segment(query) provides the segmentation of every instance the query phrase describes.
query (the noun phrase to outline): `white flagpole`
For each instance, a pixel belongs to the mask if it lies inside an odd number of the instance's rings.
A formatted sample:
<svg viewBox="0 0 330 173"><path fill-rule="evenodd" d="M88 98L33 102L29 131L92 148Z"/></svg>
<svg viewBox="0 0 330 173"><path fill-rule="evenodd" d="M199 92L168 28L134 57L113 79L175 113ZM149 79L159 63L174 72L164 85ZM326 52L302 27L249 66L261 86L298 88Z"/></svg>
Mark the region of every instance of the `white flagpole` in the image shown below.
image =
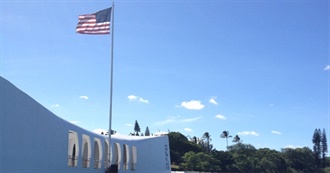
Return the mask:
<svg viewBox="0 0 330 173"><path fill-rule="evenodd" d="M113 56L114 38L114 2L112 3L111 18L111 23L110 21L111 27L111 46L111 60L110 81L110 100L109 117L109 150L108 148L109 156L109 168L111 165L111 161L110 163L111 157L111 134L112 130L111 126L112 122L112 103L113 85Z"/></svg>

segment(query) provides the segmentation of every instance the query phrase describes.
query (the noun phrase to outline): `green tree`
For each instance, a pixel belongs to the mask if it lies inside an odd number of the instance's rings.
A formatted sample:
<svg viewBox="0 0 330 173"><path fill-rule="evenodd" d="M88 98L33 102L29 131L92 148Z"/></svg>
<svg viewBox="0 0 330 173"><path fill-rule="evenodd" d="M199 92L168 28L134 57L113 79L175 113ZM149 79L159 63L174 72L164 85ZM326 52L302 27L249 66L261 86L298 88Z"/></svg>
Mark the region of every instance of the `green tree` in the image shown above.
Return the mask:
<svg viewBox="0 0 330 173"><path fill-rule="evenodd" d="M281 153L275 150L271 150L268 148L261 148L263 149L258 149L256 152L256 157L257 157L259 161L258 162L257 169L265 173L278 173L287 172L287 167L285 159L283 158Z"/></svg>
<svg viewBox="0 0 330 173"><path fill-rule="evenodd" d="M229 138L233 137L229 135L229 131L223 131L221 135L219 136L222 138L226 138L227 147L228 149L228 138Z"/></svg>
<svg viewBox="0 0 330 173"><path fill-rule="evenodd" d="M321 161L320 163L321 159L321 133L320 129L315 129L313 136L313 137L312 141L314 145L313 148L313 153L315 161L317 167L320 168L321 166Z"/></svg>
<svg viewBox="0 0 330 173"><path fill-rule="evenodd" d="M232 153L234 153L246 155L252 155L256 152L256 148L253 145L249 144L238 143L233 145L232 145L228 147L228 151Z"/></svg>
<svg viewBox="0 0 330 173"><path fill-rule="evenodd" d="M148 127L147 125L145 132L145 136L150 136L150 132Z"/></svg>
<svg viewBox="0 0 330 173"><path fill-rule="evenodd" d="M186 153L185 153L183 157L184 162L181 164L184 169L184 170L189 171L211 172L219 171L220 169L219 165L219 161L214 158L210 155L206 153L200 152L197 153L190 151Z"/></svg>
<svg viewBox="0 0 330 173"><path fill-rule="evenodd" d="M229 152L225 151L218 151L214 149L213 149L211 153L213 157L219 161L220 162L219 164L221 172L235 172L232 169L234 162L235 164L233 157Z"/></svg>
<svg viewBox="0 0 330 173"><path fill-rule="evenodd" d="M136 136L138 136L140 131L140 127L137 120L135 121L134 130L136 134Z"/></svg>
<svg viewBox="0 0 330 173"><path fill-rule="evenodd" d="M207 152L210 152L211 151L213 146L210 145L210 141L213 139L211 139L211 135L207 132L204 133L202 138L206 140L206 144L205 142L206 146L205 147Z"/></svg>
<svg viewBox="0 0 330 173"><path fill-rule="evenodd" d="M259 172L261 171L257 169L258 161L259 161L257 157L255 156L257 151L255 147L253 145L247 144L237 143L237 144L229 146L228 148L228 152L232 154L235 163L233 164L231 172L239 172L250 173Z"/></svg>
<svg viewBox="0 0 330 173"><path fill-rule="evenodd" d="M322 166L324 169L327 165L327 162L326 155L328 151L327 140L325 129L323 128L322 134L321 137L321 146L322 162Z"/></svg>
<svg viewBox="0 0 330 173"><path fill-rule="evenodd" d="M297 149L288 148L282 149L283 157L285 158L288 165L288 167L289 167L299 172L307 173L316 172L317 172L317 168L316 168L312 150L306 147L302 148L295 148Z"/></svg>
<svg viewBox="0 0 330 173"><path fill-rule="evenodd" d="M190 141L196 144L197 144L199 139L195 136L194 136L188 140L190 140Z"/></svg>
<svg viewBox="0 0 330 173"><path fill-rule="evenodd" d="M237 135L233 138L232 142L239 143L241 141L239 136Z"/></svg>
<svg viewBox="0 0 330 173"><path fill-rule="evenodd" d="M170 132L168 135L169 139L170 151L170 157L172 162L179 165L182 161L182 156L187 152L192 151L198 153L196 152L201 152L202 150L201 146L189 141L186 136L185 136L178 132Z"/></svg>

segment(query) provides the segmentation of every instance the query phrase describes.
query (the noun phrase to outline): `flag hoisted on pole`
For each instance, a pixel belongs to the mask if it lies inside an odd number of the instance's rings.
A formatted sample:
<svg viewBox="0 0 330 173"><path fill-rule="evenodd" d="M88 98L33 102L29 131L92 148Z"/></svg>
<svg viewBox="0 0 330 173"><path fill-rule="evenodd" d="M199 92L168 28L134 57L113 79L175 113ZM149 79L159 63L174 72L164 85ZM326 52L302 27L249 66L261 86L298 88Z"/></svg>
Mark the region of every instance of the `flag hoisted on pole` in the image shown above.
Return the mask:
<svg viewBox="0 0 330 173"><path fill-rule="evenodd" d="M79 15L78 20L79 18L79 21L76 28L76 32L82 34L110 34L110 22L112 7L105 9L92 14L89 14Z"/></svg>
<svg viewBox="0 0 330 173"><path fill-rule="evenodd" d="M76 32L82 34L110 34L110 25L111 27L111 57L110 68L111 66L110 73L110 95L109 116L109 129L108 134L109 136L108 161L107 161L109 165L107 170L109 170L111 165L111 140L112 126L111 128L112 120L112 104L113 82L113 57L114 35L114 3L112 3L112 7L102 10L92 14L79 15L78 20L79 20L76 28Z"/></svg>

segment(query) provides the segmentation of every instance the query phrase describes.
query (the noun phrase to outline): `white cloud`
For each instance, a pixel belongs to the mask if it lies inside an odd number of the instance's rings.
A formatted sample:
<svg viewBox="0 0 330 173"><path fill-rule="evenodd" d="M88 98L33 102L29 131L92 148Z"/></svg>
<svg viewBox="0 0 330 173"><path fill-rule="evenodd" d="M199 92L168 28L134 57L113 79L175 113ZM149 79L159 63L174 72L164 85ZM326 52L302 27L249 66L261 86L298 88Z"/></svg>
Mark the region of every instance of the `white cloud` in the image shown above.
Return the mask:
<svg viewBox="0 0 330 173"><path fill-rule="evenodd" d="M271 133L274 134L281 135L281 132L273 130L271 130Z"/></svg>
<svg viewBox="0 0 330 173"><path fill-rule="evenodd" d="M139 98L139 101L145 103L149 103L149 101L142 98Z"/></svg>
<svg viewBox="0 0 330 173"><path fill-rule="evenodd" d="M130 101L136 100L137 98L137 96L133 95L129 95L128 98Z"/></svg>
<svg viewBox="0 0 330 173"><path fill-rule="evenodd" d="M180 122L191 122L195 121L199 119L201 119L201 117L195 117L197 118L192 118L188 119L190 118L186 119L181 119Z"/></svg>
<svg viewBox="0 0 330 173"><path fill-rule="evenodd" d="M196 121L199 119L201 119L201 117L189 118L183 119L179 117L181 116L172 117L174 116L170 117L169 117L165 120L153 123L156 125L165 125L171 123L187 123L191 122Z"/></svg>
<svg viewBox="0 0 330 173"><path fill-rule="evenodd" d="M88 96L81 96L78 98L88 100L89 99Z"/></svg>
<svg viewBox="0 0 330 173"><path fill-rule="evenodd" d="M326 65L326 68L325 66L324 71L326 71L330 70L330 65Z"/></svg>
<svg viewBox="0 0 330 173"><path fill-rule="evenodd" d="M208 101L211 103L215 105L219 105L218 104L215 99L216 98L212 98Z"/></svg>
<svg viewBox="0 0 330 173"><path fill-rule="evenodd" d="M216 118L224 120L228 119L226 117L220 114L216 115Z"/></svg>
<svg viewBox="0 0 330 173"><path fill-rule="evenodd" d="M192 132L192 129L190 128L184 128L184 130L188 132Z"/></svg>
<svg viewBox="0 0 330 173"><path fill-rule="evenodd" d="M149 101L145 99L144 99L141 97L133 95L129 95L127 98L130 100L128 101L133 101L138 100L140 102L145 103L149 103Z"/></svg>
<svg viewBox="0 0 330 173"><path fill-rule="evenodd" d="M53 104L55 105L51 105L51 107L60 107L60 105L58 104Z"/></svg>
<svg viewBox="0 0 330 173"><path fill-rule="evenodd" d="M181 107L183 107L187 109L194 110L200 110L204 108L204 106L201 102L201 101L196 100L192 100L188 102L183 102L181 103Z"/></svg>
<svg viewBox="0 0 330 173"><path fill-rule="evenodd" d="M299 148L303 148L301 146L287 145L283 148L290 148L294 149Z"/></svg>
<svg viewBox="0 0 330 173"><path fill-rule="evenodd" d="M259 136L259 134L254 131L241 131L243 132L238 132L238 135L247 136Z"/></svg>
<svg viewBox="0 0 330 173"><path fill-rule="evenodd" d="M132 127L134 125L130 124L124 124L127 126Z"/></svg>

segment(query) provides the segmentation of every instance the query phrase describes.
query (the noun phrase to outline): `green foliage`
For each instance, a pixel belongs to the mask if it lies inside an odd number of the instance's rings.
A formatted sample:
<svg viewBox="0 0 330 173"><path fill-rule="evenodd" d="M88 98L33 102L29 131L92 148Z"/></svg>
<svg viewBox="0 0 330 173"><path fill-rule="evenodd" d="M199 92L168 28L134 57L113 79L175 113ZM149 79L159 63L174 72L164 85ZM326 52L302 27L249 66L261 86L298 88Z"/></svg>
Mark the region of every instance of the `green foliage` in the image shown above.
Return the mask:
<svg viewBox="0 0 330 173"><path fill-rule="evenodd" d="M189 141L185 136L178 132L171 132L168 134L169 138L170 151L171 161L178 164L182 162L182 156L186 153L190 151L197 152L201 152L202 150L202 148L198 145Z"/></svg>
<svg viewBox="0 0 330 173"><path fill-rule="evenodd" d="M239 136L237 135L233 138L232 142L234 142L239 143L241 140Z"/></svg>
<svg viewBox="0 0 330 173"><path fill-rule="evenodd" d="M136 119L134 127L134 132L135 130L137 137L138 135L138 134L140 131L140 127Z"/></svg>
<svg viewBox="0 0 330 173"><path fill-rule="evenodd" d="M330 173L330 167L326 167L328 168L324 168L323 171L325 173Z"/></svg>
<svg viewBox="0 0 330 173"><path fill-rule="evenodd" d="M188 171L192 170L197 171L203 171L210 172L219 171L220 169L218 160L212 157L213 156L203 152L194 153L196 152L188 151L190 152L185 153L183 157L182 157L184 162L182 163L182 167L183 169Z"/></svg>
<svg viewBox="0 0 330 173"><path fill-rule="evenodd" d="M296 171L309 173L310 172L316 172L315 161L313 156L313 152L309 148L305 147L304 148L300 148L292 149L290 148L282 149L282 153L284 157L286 160L288 166L296 170Z"/></svg>
<svg viewBox="0 0 330 173"><path fill-rule="evenodd" d="M228 147L228 138L231 138L233 136L229 135L229 131L223 131L221 135L220 133L220 137L222 138L226 138L226 139L227 149Z"/></svg>
<svg viewBox="0 0 330 173"><path fill-rule="evenodd" d="M223 172L227 172L231 170L232 170L233 165L235 162L234 158L233 158L232 154L228 153L230 152L222 151L212 150L212 153L211 153L213 157L219 161L219 166L221 171Z"/></svg>
<svg viewBox="0 0 330 173"><path fill-rule="evenodd" d="M210 152L211 151L213 147L210 143L210 142L212 139L211 140L211 135L207 132L206 131L203 135L203 137L202 138L206 141L204 142L203 140L203 149L204 147L206 152Z"/></svg>
<svg viewBox="0 0 330 173"><path fill-rule="evenodd" d="M150 132L148 127L147 125L145 132L145 136L150 136Z"/></svg>
<svg viewBox="0 0 330 173"><path fill-rule="evenodd" d="M269 173L273 173L277 172L282 173L280 172L285 172L287 171L287 167L285 159L284 159L282 154L274 150L271 150L267 148L263 148L256 151L256 157L257 157L259 161L257 167L261 172Z"/></svg>
<svg viewBox="0 0 330 173"><path fill-rule="evenodd" d="M246 144L238 143L236 144L228 147L228 150L231 155L232 155L235 163L233 164L233 168L232 168L234 172L247 172L245 173L254 172L259 172L257 171L256 171L257 161L258 161L256 157L256 151L255 147L249 144Z"/></svg>
<svg viewBox="0 0 330 173"><path fill-rule="evenodd" d="M328 151L327 140L325 129L324 128L321 136L321 147L322 163L322 168L325 168L327 166L327 162L326 155Z"/></svg>
<svg viewBox="0 0 330 173"><path fill-rule="evenodd" d="M315 129L313 136L313 137L312 141L314 145L313 148L313 153L315 161L315 163L317 167L321 167L321 133L320 129Z"/></svg>
<svg viewBox="0 0 330 173"><path fill-rule="evenodd" d="M172 132L168 134L169 136L171 159L172 163L177 166L171 166L176 170L196 171L203 172L214 172L237 173L312 173L330 173L330 169L327 168L323 169L316 167L314 156L315 153L310 149L306 147L293 149L289 148L283 149L280 151L273 150L266 148L257 149L252 145L239 142L233 145L227 147L228 151L218 151L214 149L210 151L206 151L203 147L207 140L207 136L211 135L205 132L201 138L205 140L200 140L196 137L194 137L189 140L183 134L176 132ZM326 165L330 165L330 158L326 158ZM225 131L227 135L228 138L229 132ZM201 146L201 141L204 142Z"/></svg>
<svg viewBox="0 0 330 173"><path fill-rule="evenodd" d="M228 147L228 151L234 154L250 155L254 155L256 151L256 148L253 146L249 144L238 143L234 145Z"/></svg>

